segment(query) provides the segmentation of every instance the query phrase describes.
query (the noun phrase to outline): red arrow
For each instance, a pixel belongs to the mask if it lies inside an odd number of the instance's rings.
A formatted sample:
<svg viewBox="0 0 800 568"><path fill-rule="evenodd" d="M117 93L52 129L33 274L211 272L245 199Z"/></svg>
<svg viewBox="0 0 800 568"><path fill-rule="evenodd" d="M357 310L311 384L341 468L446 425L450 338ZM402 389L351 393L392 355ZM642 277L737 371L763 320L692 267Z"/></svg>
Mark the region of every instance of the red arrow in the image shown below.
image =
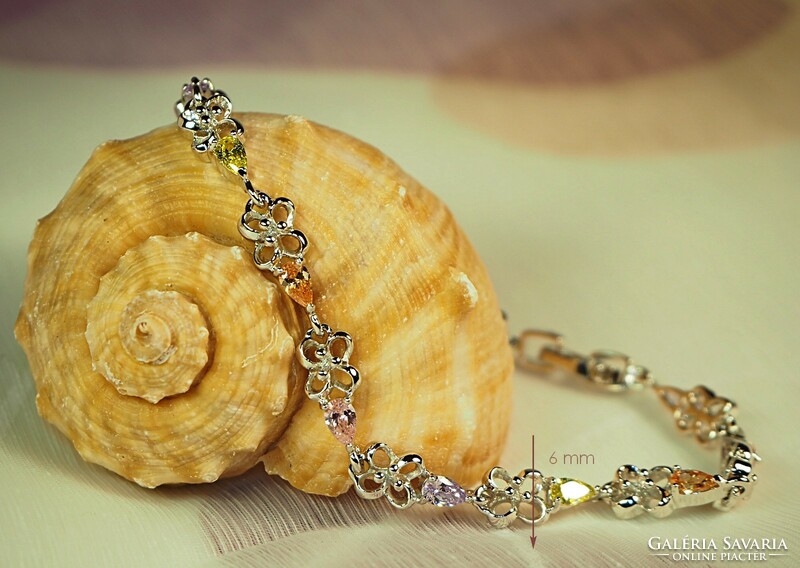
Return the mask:
<svg viewBox="0 0 800 568"><path fill-rule="evenodd" d="M532 548L536 549L535 548L537 538L535 534L535 526L532 521L531 528L531 537L530 537ZM535 437L532 433L532 458L531 456L532 469L535 470ZM531 514L536 514L532 509Z"/></svg>

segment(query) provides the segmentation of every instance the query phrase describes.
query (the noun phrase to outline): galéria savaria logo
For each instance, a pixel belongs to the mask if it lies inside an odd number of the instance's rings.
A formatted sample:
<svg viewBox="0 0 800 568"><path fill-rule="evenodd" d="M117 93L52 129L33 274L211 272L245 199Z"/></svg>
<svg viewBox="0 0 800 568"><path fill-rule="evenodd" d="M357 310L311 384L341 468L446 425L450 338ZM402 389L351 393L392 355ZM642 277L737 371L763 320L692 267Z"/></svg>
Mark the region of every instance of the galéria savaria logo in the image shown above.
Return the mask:
<svg viewBox="0 0 800 568"><path fill-rule="evenodd" d="M721 539L707 538L695 538L688 536L681 538L667 538L655 536L649 538L647 544L653 556L666 557L674 561L686 562L691 561L764 561L777 557L788 556L788 548L784 538L739 538L726 536Z"/></svg>

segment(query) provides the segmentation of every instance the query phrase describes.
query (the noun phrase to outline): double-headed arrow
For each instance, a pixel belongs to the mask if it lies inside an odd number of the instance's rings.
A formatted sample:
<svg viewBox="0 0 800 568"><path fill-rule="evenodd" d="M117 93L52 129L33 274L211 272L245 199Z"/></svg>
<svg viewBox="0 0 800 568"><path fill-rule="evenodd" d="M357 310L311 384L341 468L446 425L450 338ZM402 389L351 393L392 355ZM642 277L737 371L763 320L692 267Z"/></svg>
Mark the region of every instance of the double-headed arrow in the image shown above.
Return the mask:
<svg viewBox="0 0 800 568"><path fill-rule="evenodd" d="M532 452L531 456L532 470L536 471L535 470L535 437L532 433ZM531 537L530 537L532 548L535 548L537 538L535 534L535 525L532 521L531 526ZM532 510L530 514L535 515L535 511Z"/></svg>

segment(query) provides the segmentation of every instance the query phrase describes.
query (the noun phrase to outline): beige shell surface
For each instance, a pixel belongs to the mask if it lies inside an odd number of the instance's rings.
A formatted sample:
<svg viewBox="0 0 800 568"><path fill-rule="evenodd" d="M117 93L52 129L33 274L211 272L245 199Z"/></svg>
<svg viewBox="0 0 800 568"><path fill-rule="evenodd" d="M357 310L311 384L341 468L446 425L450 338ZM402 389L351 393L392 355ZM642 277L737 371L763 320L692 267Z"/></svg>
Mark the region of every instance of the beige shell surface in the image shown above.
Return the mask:
<svg viewBox="0 0 800 568"><path fill-rule="evenodd" d="M29 275L15 333L26 351L37 386L38 412L68 436L82 456L145 486L208 481L244 471L262 459L267 469L305 491L335 496L349 489L346 451L327 430L319 406L302 393L306 375L297 362L295 348L304 331L302 313L252 261L236 228L246 197L237 184L191 151L189 139L176 127L165 127L129 141L109 142L97 149L58 208L39 223L29 253ZM513 363L500 310L483 264L444 204L377 150L349 136L296 117L243 113L250 175L259 191L290 198L297 208L294 223L311 241L305 260L313 280L317 310L324 321L355 338L352 360L363 379L352 400L358 415L356 442L363 446L375 441L387 442L397 453L420 452L428 469L471 485L499 459L507 433Z"/></svg>

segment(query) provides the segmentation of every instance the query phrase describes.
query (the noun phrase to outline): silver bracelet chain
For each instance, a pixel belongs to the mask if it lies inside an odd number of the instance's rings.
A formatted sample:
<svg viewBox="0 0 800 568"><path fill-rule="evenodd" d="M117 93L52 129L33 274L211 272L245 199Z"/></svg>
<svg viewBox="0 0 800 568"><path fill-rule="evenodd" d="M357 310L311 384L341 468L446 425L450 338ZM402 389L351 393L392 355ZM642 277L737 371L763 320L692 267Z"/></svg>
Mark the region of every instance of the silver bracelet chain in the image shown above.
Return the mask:
<svg viewBox="0 0 800 568"><path fill-rule="evenodd" d="M352 336L321 321L314 305L310 273L304 265L304 256L309 243L305 235L293 226L295 207L291 200L257 191L248 177L242 125L232 117L232 101L207 79L191 78L176 105L179 126L193 133L193 150L213 155L222 167L240 178L249 197L238 227L243 237L254 243L253 260L258 269L271 272L288 296L305 309L310 326L297 349L300 364L308 371L305 394L320 405L326 425L337 440L344 445L349 457L349 474L358 495L366 500L384 497L392 506L401 509L427 502L441 508L468 503L474 505L494 526L505 527L516 519L537 525L546 521L556 511L596 500L607 502L619 518L631 518L645 512L659 518L670 514L674 509L711 504L724 511L749 498L758 477L753 473L754 462L761 461L734 418L735 404L701 385L689 391L656 384L649 371L618 352L600 351L584 356L565 349L562 336L549 332L530 330L511 340L519 369L537 371L560 367L606 389L619 392L647 388L653 390L673 414L678 429L692 434L701 444L722 443L721 473L711 475L702 471L663 466L645 469L630 465L620 466L611 482L594 486L576 479L545 476L538 470L526 469L514 476L501 467L492 467L476 489L465 489L450 478L428 471L421 456L412 453L398 456L388 444L379 441L362 450L354 441L357 418L351 400L361 381L359 371L349 362L353 349ZM537 354L531 357L533 343L540 344Z"/></svg>

